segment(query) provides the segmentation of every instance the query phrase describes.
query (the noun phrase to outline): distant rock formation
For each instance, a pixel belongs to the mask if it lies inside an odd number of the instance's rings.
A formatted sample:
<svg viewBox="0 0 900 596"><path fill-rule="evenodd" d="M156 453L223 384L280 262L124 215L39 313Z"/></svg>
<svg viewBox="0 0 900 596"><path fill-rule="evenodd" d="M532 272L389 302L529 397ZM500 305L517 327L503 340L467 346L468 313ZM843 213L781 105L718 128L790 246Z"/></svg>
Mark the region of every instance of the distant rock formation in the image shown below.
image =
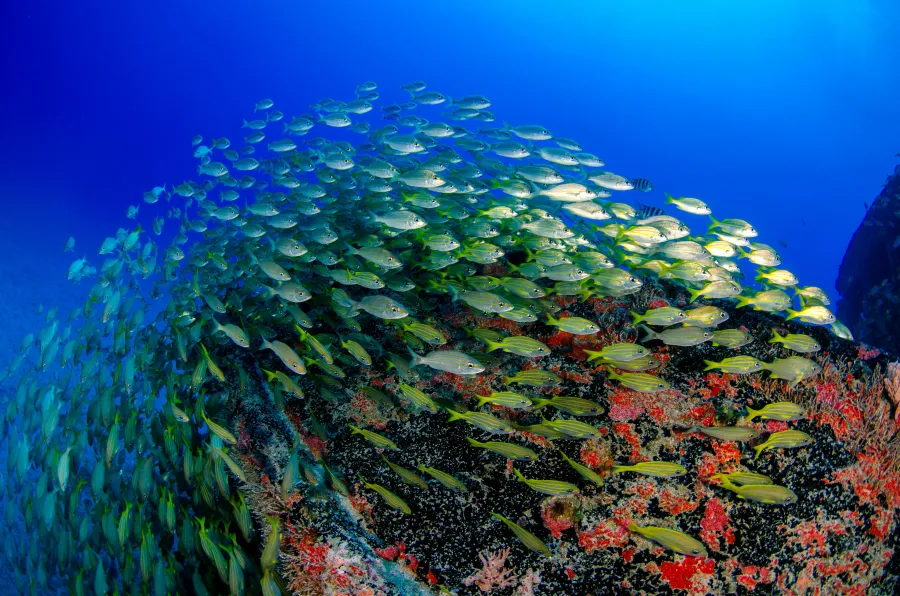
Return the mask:
<svg viewBox="0 0 900 596"><path fill-rule="evenodd" d="M856 340L896 353L900 352L900 164L885 184L883 190L869 209L862 223L853 235L839 270L836 286L842 297L838 304L837 316L853 333Z"/></svg>

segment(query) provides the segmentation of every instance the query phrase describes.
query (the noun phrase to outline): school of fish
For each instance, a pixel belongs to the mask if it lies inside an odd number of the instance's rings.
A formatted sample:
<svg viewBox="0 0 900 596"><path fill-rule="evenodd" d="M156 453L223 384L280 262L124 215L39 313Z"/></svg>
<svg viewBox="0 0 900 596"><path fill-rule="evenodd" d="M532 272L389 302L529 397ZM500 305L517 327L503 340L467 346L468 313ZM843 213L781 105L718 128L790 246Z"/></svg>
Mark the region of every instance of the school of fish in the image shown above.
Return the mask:
<svg viewBox="0 0 900 596"><path fill-rule="evenodd" d="M738 353L706 368L741 375L768 373L793 385L818 374L820 366L804 355L820 350L817 341L800 333L757 338L727 324L728 314L705 301L716 298L830 329L838 336L851 337L828 309L828 295L817 287L801 287L774 248L756 241L757 229L739 218L715 218L699 198L667 196L666 208L686 214L685 219L633 206L629 191L652 191L652 183L606 170L604 160L540 125L499 125L482 95L451 98L418 82L403 86L408 101L375 108L381 94L374 82L359 84L353 98L317 102L308 114L286 117L269 98L256 103L243 140L193 138L198 179L151 188L125 215L134 220L155 209L152 219L120 230L100 246L101 260L86 256L72 263L68 278L93 283L87 302L65 319L51 308L44 328L27 337L4 382L18 384L4 416L8 442L7 517L22 514L29 532L26 542L3 542L20 592L47 587L51 575L62 577L71 593L205 593L284 592L279 575L279 522L251 512L240 489L249 472L229 413L252 377L264 377L283 409L285 400L325 400L336 405L357 389L385 408L407 409L414 416L437 416L470 429L469 447L517 462L510 479L546 495L576 494L585 484L534 475L534 462L553 455L513 441L524 430L552 441L578 441L601 436L593 421L604 414L603 404L579 396L546 395L560 379L540 365L554 351L527 331L545 325L579 336L597 336L599 322L563 314L554 297L629 297L652 275L682 285L690 295L690 308L662 307L632 314L641 339L588 349L590 361L607 365L607 379L648 394L669 388L648 348L659 342L685 350L706 342L738 349L760 339L796 354L766 362ZM394 489L323 459L315 461L297 444L278 478L284 499L318 472L338 494L361 491L406 515L416 510L416 493L435 481L445 490L467 492L464 480L420 462L415 471L391 461L405 448L386 433L331 420L308 422L323 437L346 431L401 483ZM804 497L760 474L735 473L714 478L725 492L763 504L788 505ZM797 429L764 436L746 425L687 428L720 441L756 441L755 452L807 446L813 439ZM429 393L429 380L437 372L469 378L501 369L492 391L468 405ZM706 555L694 529L631 524L632 533L683 555ZM522 324L523 335L507 335L485 324L459 330L438 313L439 306L472 312L478 321L502 319ZM676 461L619 462L608 474L641 474L665 480L688 472ZM484 523L501 523L528 548L551 558L554 551L543 539L498 513L484 512ZM780 401L749 412L746 419L793 421L804 417L803 407ZM604 475L559 452L583 483L602 486ZM365 370L392 370L398 384L379 388L358 381ZM505 412L538 411L541 423L521 427ZM741 282L752 269L759 285L752 291ZM255 534L263 548L248 553Z"/></svg>

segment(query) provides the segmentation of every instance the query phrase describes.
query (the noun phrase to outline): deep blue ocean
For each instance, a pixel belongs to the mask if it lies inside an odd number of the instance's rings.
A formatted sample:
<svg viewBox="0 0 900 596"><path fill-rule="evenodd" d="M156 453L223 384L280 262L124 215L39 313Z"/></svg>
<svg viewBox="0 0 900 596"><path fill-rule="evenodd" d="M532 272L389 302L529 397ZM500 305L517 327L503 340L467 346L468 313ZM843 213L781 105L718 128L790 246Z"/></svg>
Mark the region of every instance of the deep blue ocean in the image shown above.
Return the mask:
<svg viewBox="0 0 900 596"><path fill-rule="evenodd" d="M289 118L322 98L351 99L356 83L377 80L386 101L406 99L399 85L419 79L448 95L483 94L500 121L541 124L557 135L577 139L618 174L651 179L656 191L636 198L661 206L665 193L700 197L720 216L746 218L760 230L760 240L781 249L785 267L795 272L803 284L820 286L837 298L833 283L847 243L900 153L900 49L896 35L900 5L887 1L594 2L379 2L305 3L295 2L241 2L67 3L41 1L3 4L0 176L3 322L2 347L18 346L24 331L37 323L26 316L40 303L77 306L87 289L66 283L65 273L72 259L95 254L104 238L129 223L124 212L154 185L178 183L196 174L190 143L192 136L241 138L241 117L250 118L255 101L270 96ZM75 256L61 252L70 234L76 238Z"/></svg>
<svg viewBox="0 0 900 596"><path fill-rule="evenodd" d="M558 136L577 139L616 173L652 180L654 192L628 198L663 207L664 192L702 198L717 216L747 219L760 231L759 240L780 249L784 264L806 285L822 286L836 301L835 278L848 241L900 156L900 4L887 0L802 0L529 2L508 0L439 2L390 1L322 3L278 1L34 2L2 2L0 15L0 368L18 351L23 336L44 324L36 309L59 305L63 313L83 303L91 283L74 286L65 279L70 262L85 255L97 265L99 244L119 228L134 226L125 216L129 205L140 205L144 223L156 212L142 202L142 192L165 183L169 188L197 174L190 140L196 135L242 139L241 118L252 119L254 103L267 96L289 119L323 98L350 100L358 82L376 80L384 103L408 99L399 85L419 79L448 96L485 95L500 122L541 124ZM75 236L75 252L62 252L68 237Z"/></svg>

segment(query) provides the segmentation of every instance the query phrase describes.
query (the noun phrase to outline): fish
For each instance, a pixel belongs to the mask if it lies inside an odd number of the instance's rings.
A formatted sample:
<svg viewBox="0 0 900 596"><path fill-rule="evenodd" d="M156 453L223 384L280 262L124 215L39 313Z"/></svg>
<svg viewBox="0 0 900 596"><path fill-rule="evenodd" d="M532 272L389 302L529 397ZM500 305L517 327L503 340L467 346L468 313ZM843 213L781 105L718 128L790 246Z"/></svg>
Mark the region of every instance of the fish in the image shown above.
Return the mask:
<svg viewBox="0 0 900 596"><path fill-rule="evenodd" d="M518 481L524 483L535 491L545 494L552 495L563 495L576 494L580 492L579 488L576 485L566 482L551 480L538 480L526 478L517 468L513 467L512 470Z"/></svg>
<svg viewBox="0 0 900 596"><path fill-rule="evenodd" d="M563 451L559 451L561 457L587 481L599 486L603 486L603 478L598 474L586 466L569 458Z"/></svg>
<svg viewBox="0 0 900 596"><path fill-rule="evenodd" d="M479 408L485 404L499 405L513 409L526 409L531 407L532 403L530 399L524 396L511 392L493 392L490 396L475 395L478 401Z"/></svg>
<svg viewBox="0 0 900 596"><path fill-rule="evenodd" d="M649 350L643 346L632 343L622 342L603 347L600 351L583 350L589 356L588 360L589 362L596 359L601 359L616 362L626 362L647 356L650 354Z"/></svg>
<svg viewBox="0 0 900 596"><path fill-rule="evenodd" d="M547 324L556 327L561 330L576 335L594 335L600 330L596 323L586 319L578 317L566 317L558 319L547 313Z"/></svg>
<svg viewBox="0 0 900 596"><path fill-rule="evenodd" d="M449 416L449 421L464 420L470 424L487 432L493 434L511 434L516 431L509 423L493 416L485 412L473 411L458 412L454 410L447 409Z"/></svg>
<svg viewBox="0 0 900 596"><path fill-rule="evenodd" d="M667 198L665 202L673 205L677 208L688 213L699 215L711 215L711 209L702 201L698 199L690 197L680 197L676 198L667 193L666 194Z"/></svg>
<svg viewBox="0 0 900 596"><path fill-rule="evenodd" d="M667 345L686 346L695 346L713 340L715 333L699 327L682 327L667 329L661 332L654 331L648 327L642 325L638 328L643 332L644 336L641 341L661 341Z"/></svg>
<svg viewBox="0 0 900 596"><path fill-rule="evenodd" d="M724 474L720 473L711 475L710 478L722 480L726 480L736 485L740 486L754 484L758 485L773 484L773 482L771 478L765 475L751 472L731 472L733 473Z"/></svg>
<svg viewBox="0 0 900 596"><path fill-rule="evenodd" d="M747 356L738 356L726 358L719 362L704 360L706 366L703 371L716 370L732 374L747 374L763 370L763 363L753 357Z"/></svg>
<svg viewBox="0 0 900 596"><path fill-rule="evenodd" d="M631 312L632 318L632 324L636 326L642 322L650 325L661 326L669 326L681 323L687 318L687 314L680 309L671 307L663 307L649 310L642 314Z"/></svg>
<svg viewBox="0 0 900 596"><path fill-rule="evenodd" d="M612 372L608 372L607 375L610 380L617 380L623 385L635 391L647 393L653 393L665 390L669 388L669 384L662 379L656 376L643 373L623 373L619 374Z"/></svg>
<svg viewBox="0 0 900 596"><path fill-rule="evenodd" d="M594 426L576 420L564 419L560 419L552 420L542 419L542 424L570 438L576 438L580 439L589 438L599 438L603 436L601 432Z"/></svg>
<svg viewBox="0 0 900 596"><path fill-rule="evenodd" d="M401 394L408 399L414 404L419 407L427 410L432 413L436 413L438 410L438 405L430 397L420 390L402 382L399 386Z"/></svg>
<svg viewBox="0 0 900 596"><path fill-rule="evenodd" d="M420 463L416 468L420 471L428 474L440 482L441 484L450 489L459 492L464 493L468 492L467 487L460 481L451 475L432 467L427 467Z"/></svg>
<svg viewBox="0 0 900 596"><path fill-rule="evenodd" d="M470 437L465 437L470 445L500 454L509 459L519 461L536 461L539 457L532 449L511 443L493 441L485 442L480 442L475 440Z"/></svg>
<svg viewBox="0 0 900 596"><path fill-rule="evenodd" d="M361 435L365 439L380 449L386 449L397 450L398 448L395 443L386 437L372 431L362 429L352 425L348 425L352 433Z"/></svg>
<svg viewBox="0 0 900 596"><path fill-rule="evenodd" d="M729 478L723 475L718 475L721 482L720 486L735 493L740 499L750 500L764 504L789 505L797 502L798 498L795 492L786 487L773 484L749 484L739 485L731 482Z"/></svg>
<svg viewBox="0 0 900 596"><path fill-rule="evenodd" d="M523 336L506 337L500 342L487 341L487 351L490 352L499 349L505 352L514 354L529 358L538 358L546 356L550 354L550 349L544 344L537 340Z"/></svg>
<svg viewBox="0 0 900 596"><path fill-rule="evenodd" d="M755 455L754 459L757 459L763 451L782 448L798 448L806 446L813 443L813 439L807 434L801 431L793 430L787 430L771 434L763 443L754 447Z"/></svg>
<svg viewBox="0 0 900 596"><path fill-rule="evenodd" d="M520 371L511 377L504 377L503 381L505 385L520 384L536 387L540 387L552 384L558 383L560 380L559 376L552 372L535 369L526 370Z"/></svg>
<svg viewBox="0 0 900 596"><path fill-rule="evenodd" d="M726 329L724 330L717 330L712 333L712 345L728 347L733 349L737 349L750 343L754 340L748 332L738 329Z"/></svg>
<svg viewBox="0 0 900 596"><path fill-rule="evenodd" d="M548 406L551 406L558 410L577 416L592 416L602 414L604 410L597 403L578 397L557 395L550 399L539 398L532 400L535 410Z"/></svg>
<svg viewBox="0 0 900 596"><path fill-rule="evenodd" d="M809 336L802 334L788 334L784 336L780 335L777 329L772 329L773 336L768 343L779 343L795 352L806 353L818 352L821 348L820 344L815 340Z"/></svg>
<svg viewBox="0 0 900 596"><path fill-rule="evenodd" d="M407 503L401 498L386 488L378 484L367 482L360 474L359 476L360 480L366 488L374 491L379 494L388 506L405 514L411 514L411 509Z"/></svg>
<svg viewBox="0 0 900 596"><path fill-rule="evenodd" d="M633 188L641 192L650 192L653 190L653 186L649 179L642 178L633 178L631 181Z"/></svg>
<svg viewBox="0 0 900 596"><path fill-rule="evenodd" d="M759 431L748 427L732 426L716 426L706 427L696 426L690 428L690 432L699 432L712 438L724 441L737 441L741 442L751 440L759 436Z"/></svg>
<svg viewBox="0 0 900 596"><path fill-rule="evenodd" d="M532 550L547 557L551 557L551 553L547 545L533 534L520 526L501 515L493 512L491 514L492 517L501 521L509 528L510 528L523 545Z"/></svg>
<svg viewBox="0 0 900 596"><path fill-rule="evenodd" d="M628 465L613 465L611 472L614 474L629 472L634 472L643 475L665 478L671 478L680 476L687 473L687 469L683 466L674 462L652 461Z"/></svg>
<svg viewBox="0 0 900 596"><path fill-rule="evenodd" d="M754 409L747 406L748 415L744 421L748 423L757 418L784 421L790 421L802 419L806 417L806 409L799 404L783 401L767 404L761 409Z"/></svg>
<svg viewBox="0 0 900 596"><path fill-rule="evenodd" d="M484 372L485 368L479 361L462 352L453 350L441 350L432 352L425 356L421 356L415 353L410 350L411 360L409 366L414 369L417 366L424 365L434 369L459 375L474 375Z"/></svg>
<svg viewBox="0 0 900 596"><path fill-rule="evenodd" d="M635 522L630 522L628 527L629 531L636 533L668 549L683 555L702 557L708 557L706 549L702 543L686 534L676 530L654 526L646 526L640 527Z"/></svg>
<svg viewBox="0 0 900 596"><path fill-rule="evenodd" d="M390 461L381 453L381 458L401 479L404 483L421 488L427 489L428 485L423 479L413 472L401 466Z"/></svg>

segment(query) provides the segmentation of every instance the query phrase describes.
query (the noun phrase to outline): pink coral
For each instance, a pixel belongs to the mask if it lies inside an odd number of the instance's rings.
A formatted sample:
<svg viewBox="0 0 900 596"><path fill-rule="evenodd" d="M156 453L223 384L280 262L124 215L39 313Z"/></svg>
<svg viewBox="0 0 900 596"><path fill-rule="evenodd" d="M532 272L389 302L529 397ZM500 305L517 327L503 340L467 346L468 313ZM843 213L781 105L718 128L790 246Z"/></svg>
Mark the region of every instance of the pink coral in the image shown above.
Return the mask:
<svg viewBox="0 0 900 596"><path fill-rule="evenodd" d="M514 586L517 582L511 570L504 568L510 549L506 548L505 550L486 554L479 554L483 568L462 581L465 585L470 586L474 583L483 592L488 592L495 589L500 589Z"/></svg>

